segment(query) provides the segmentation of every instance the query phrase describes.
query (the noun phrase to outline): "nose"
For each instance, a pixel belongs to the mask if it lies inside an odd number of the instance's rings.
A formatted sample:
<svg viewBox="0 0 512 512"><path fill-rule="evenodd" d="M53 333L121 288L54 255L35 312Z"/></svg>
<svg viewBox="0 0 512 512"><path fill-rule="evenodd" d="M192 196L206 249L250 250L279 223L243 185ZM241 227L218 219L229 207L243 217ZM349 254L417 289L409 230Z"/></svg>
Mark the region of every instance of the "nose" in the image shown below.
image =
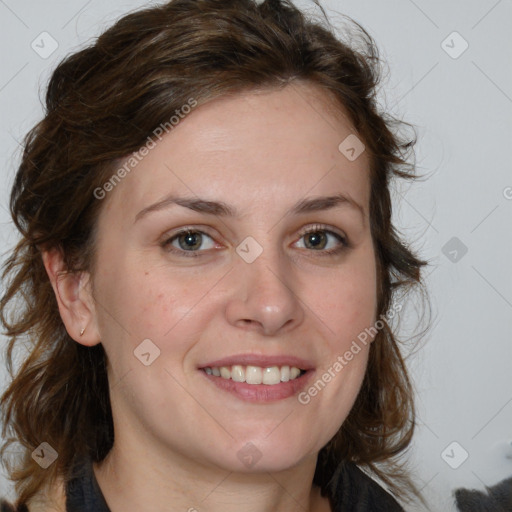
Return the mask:
<svg viewBox="0 0 512 512"><path fill-rule="evenodd" d="M297 283L292 271L278 255L272 256L265 250L253 263L248 263L239 258L235 264L235 271L230 273L234 283L233 293L228 302L226 309L226 316L229 323L234 326L247 330L254 330L265 336L270 336L293 329L302 323L304 318L304 312L303 305L298 295Z"/></svg>

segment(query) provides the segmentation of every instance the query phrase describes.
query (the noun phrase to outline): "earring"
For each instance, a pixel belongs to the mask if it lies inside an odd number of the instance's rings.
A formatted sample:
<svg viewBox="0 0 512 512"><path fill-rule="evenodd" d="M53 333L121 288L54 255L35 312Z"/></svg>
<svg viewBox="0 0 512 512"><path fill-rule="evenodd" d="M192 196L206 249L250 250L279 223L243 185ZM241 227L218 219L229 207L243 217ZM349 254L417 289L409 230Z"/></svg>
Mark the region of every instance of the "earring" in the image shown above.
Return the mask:
<svg viewBox="0 0 512 512"><path fill-rule="evenodd" d="M81 337L84 333L85 332L85 328L82 328L80 331L80 335Z"/></svg>

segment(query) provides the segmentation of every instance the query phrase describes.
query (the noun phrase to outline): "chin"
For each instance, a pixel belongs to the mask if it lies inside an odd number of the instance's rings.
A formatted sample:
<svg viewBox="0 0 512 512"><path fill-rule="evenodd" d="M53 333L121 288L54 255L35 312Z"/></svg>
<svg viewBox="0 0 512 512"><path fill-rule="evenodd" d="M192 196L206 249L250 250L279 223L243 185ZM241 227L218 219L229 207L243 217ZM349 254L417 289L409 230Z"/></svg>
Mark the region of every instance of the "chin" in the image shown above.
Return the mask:
<svg viewBox="0 0 512 512"><path fill-rule="evenodd" d="M240 473L264 473L285 471L298 465L306 459L312 457L316 458L318 450L311 449L307 444L309 440L304 439L302 442L297 442L297 438L293 439L288 435L286 439L277 436L272 440L263 436L260 438L237 443L236 446L231 448L229 452L234 453L235 457L231 457L226 460L224 455L224 464L227 470ZM290 440L295 441L290 444Z"/></svg>

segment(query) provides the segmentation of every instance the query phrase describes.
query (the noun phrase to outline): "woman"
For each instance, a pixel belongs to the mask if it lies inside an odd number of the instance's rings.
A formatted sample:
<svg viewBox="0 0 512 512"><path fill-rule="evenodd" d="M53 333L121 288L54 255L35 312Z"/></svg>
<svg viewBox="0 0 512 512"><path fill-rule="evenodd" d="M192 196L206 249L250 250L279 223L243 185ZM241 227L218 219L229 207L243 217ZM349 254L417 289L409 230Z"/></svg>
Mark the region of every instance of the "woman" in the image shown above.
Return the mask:
<svg viewBox="0 0 512 512"><path fill-rule="evenodd" d="M420 283L420 267L425 264L400 240L391 223L389 183L393 177L413 178L413 171L405 159L410 145L392 132L392 120L377 111L375 96L379 61L374 43L362 27L353 28L351 47L285 1L177 0L125 16L89 47L65 59L54 72L47 93L45 118L29 133L11 196L11 212L22 237L5 267L6 291L1 304L11 374L13 347L28 336L32 349L3 396L5 449L13 442L21 443L24 455L9 472L16 485L18 510L120 511L141 510L333 510L402 510L395 497L405 502L417 492L398 458L410 443L414 426L413 398L406 369L389 323L402 307L403 291ZM365 473L381 479L381 487Z"/></svg>

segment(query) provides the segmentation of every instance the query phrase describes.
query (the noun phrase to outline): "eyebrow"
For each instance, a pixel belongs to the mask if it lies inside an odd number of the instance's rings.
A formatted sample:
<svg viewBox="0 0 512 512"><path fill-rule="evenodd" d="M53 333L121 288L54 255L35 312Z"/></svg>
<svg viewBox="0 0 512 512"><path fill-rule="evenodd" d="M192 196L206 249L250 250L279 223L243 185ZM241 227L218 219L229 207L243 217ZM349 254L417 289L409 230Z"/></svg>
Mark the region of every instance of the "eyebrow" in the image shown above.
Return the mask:
<svg viewBox="0 0 512 512"><path fill-rule="evenodd" d="M212 201L195 197L181 197L173 195L169 195L163 199L142 209L135 217L135 222L151 212L158 211L176 205L181 206L200 213L226 217L239 217L239 214L235 208L221 201ZM353 199L343 194L332 195L299 200L288 213L295 214L302 214L332 209L337 207L348 206L359 212L364 220L365 216L365 212L363 207Z"/></svg>

